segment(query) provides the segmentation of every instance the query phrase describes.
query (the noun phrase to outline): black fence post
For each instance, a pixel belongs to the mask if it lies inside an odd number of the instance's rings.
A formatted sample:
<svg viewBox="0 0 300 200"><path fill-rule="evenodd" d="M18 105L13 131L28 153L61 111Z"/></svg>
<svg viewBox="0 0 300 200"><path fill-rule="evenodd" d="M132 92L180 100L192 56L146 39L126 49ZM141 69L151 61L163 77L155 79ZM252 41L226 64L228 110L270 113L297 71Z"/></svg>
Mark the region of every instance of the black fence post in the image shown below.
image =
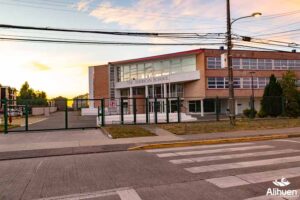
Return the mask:
<svg viewBox="0 0 300 200"><path fill-rule="evenodd" d="M25 105L25 131L26 131L30 130L28 128L28 101Z"/></svg>
<svg viewBox="0 0 300 200"><path fill-rule="evenodd" d="M5 98L3 99L4 107L4 134L7 134L8 132L8 114L7 99Z"/></svg>
<svg viewBox="0 0 300 200"><path fill-rule="evenodd" d="M169 107L170 107L169 103L169 99L167 96L166 101L166 122L169 123Z"/></svg>
<svg viewBox="0 0 300 200"><path fill-rule="evenodd" d="M105 100L103 97L101 100L101 126L105 126Z"/></svg>
<svg viewBox="0 0 300 200"><path fill-rule="evenodd" d="M154 103L154 116L155 124L159 123L158 122L157 115L157 99L155 96Z"/></svg>
<svg viewBox="0 0 300 200"><path fill-rule="evenodd" d="M219 97L217 96L215 100L216 115L216 121L219 121L220 120L219 116L220 112L220 106Z"/></svg>
<svg viewBox="0 0 300 200"><path fill-rule="evenodd" d="M133 98L133 114L134 120L134 124L138 123L137 122L136 113L137 115L136 102L136 98Z"/></svg>
<svg viewBox="0 0 300 200"><path fill-rule="evenodd" d="M65 129L68 129L68 101L66 98L65 103Z"/></svg>
<svg viewBox="0 0 300 200"><path fill-rule="evenodd" d="M180 103L181 105L180 98L181 97L177 97L177 105L178 119L178 123L182 122L181 121L181 115L180 117L181 111L181 107Z"/></svg>
<svg viewBox="0 0 300 200"><path fill-rule="evenodd" d="M149 124L149 100L147 96L145 99L146 111L145 109L146 115L146 123Z"/></svg>
<svg viewBox="0 0 300 200"><path fill-rule="evenodd" d="M123 102L123 97L121 97L120 107L121 111L121 117L120 115L121 119L121 124L124 124L124 112L123 105L124 107Z"/></svg>

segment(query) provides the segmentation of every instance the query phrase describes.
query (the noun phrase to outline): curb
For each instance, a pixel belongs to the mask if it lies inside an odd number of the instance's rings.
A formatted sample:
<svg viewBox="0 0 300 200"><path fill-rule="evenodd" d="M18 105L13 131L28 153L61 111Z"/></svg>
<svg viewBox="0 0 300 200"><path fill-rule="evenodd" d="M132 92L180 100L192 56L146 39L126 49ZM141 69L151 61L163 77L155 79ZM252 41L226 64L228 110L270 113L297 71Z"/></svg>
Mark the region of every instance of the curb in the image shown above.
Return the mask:
<svg viewBox="0 0 300 200"><path fill-rule="evenodd" d="M0 152L0 161L8 160L23 159L34 158L49 157L58 156L77 155L86 154L101 153L114 152L127 151L127 150L132 144L118 144L114 145L107 145L91 146L69 147L62 148L46 149L24 150L14 151Z"/></svg>
<svg viewBox="0 0 300 200"><path fill-rule="evenodd" d="M219 139L196 140L184 141L179 142L161 143L157 143L142 145L134 147L128 148L129 151L139 150L156 149L162 148L183 147L189 146L204 145L216 144L229 143L248 142L255 141L260 141L278 139L293 138L300 137L300 134L273 134L275 135L270 135L250 136L233 138Z"/></svg>

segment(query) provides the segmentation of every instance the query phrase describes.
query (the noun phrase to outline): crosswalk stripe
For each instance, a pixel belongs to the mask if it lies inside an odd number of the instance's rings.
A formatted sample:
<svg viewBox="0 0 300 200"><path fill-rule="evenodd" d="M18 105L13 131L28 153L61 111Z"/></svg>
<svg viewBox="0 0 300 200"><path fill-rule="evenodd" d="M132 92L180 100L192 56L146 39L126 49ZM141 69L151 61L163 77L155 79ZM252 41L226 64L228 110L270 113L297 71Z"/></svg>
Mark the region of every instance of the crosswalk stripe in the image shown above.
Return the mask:
<svg viewBox="0 0 300 200"><path fill-rule="evenodd" d="M266 149L273 148L273 146L267 145L262 145L260 146L251 146L241 147L231 148L213 149L209 150L193 151L179 152L165 153L157 154L157 156L162 158L167 157L183 156L190 155L211 154L210 153L228 152L239 151L243 151L255 149Z"/></svg>
<svg viewBox="0 0 300 200"><path fill-rule="evenodd" d="M278 158L270 159L258 160L252 161L238 162L234 163L220 164L203 166L195 167L185 168L186 170L192 173L196 173L207 172L222 170L234 169L241 168L253 167L262 166L268 165L285 163L290 162L296 162L300 161L300 156L295 156L291 157Z"/></svg>
<svg viewBox="0 0 300 200"><path fill-rule="evenodd" d="M270 181L276 180L283 177L288 178L299 177L300 175L300 167L296 167L292 168L289 168L276 170L272 170L261 172L252 173L236 175L234 176L229 176L217 178L206 179L206 182L207 181L221 188L226 188L244 185L260 183Z"/></svg>
<svg viewBox="0 0 300 200"><path fill-rule="evenodd" d="M298 197L296 196L297 197L293 196L285 196L279 197L281 196L268 196L264 195L262 196L255 197L244 199L245 200L294 200L299 199L299 195ZM300 193L300 189L296 189L298 196Z"/></svg>
<svg viewBox="0 0 300 200"><path fill-rule="evenodd" d="M255 157L271 155L283 154L288 153L293 153L300 152L300 150L290 149L283 149L285 150L266 151L260 152L256 152L237 154L225 155L221 155L202 157L191 158L179 159L170 160L171 163L176 164L182 164L200 162L210 161L219 160L232 159L236 158Z"/></svg>
<svg viewBox="0 0 300 200"><path fill-rule="evenodd" d="M182 147L167 148L161 149L156 149L146 150L146 152L150 152L155 153L171 151L177 151L186 150L197 149L212 148L219 147L236 146L252 145L255 143L250 143L246 142L248 143L244 142L246 143L238 143L224 144L210 145L198 146Z"/></svg>

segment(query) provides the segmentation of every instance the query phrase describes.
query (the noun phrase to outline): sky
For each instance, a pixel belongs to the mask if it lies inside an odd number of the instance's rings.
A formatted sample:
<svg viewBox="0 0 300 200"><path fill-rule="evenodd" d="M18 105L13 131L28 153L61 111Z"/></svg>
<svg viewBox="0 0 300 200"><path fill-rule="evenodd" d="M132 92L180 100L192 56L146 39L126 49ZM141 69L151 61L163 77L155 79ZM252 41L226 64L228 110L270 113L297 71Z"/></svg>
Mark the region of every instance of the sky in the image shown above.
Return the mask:
<svg viewBox="0 0 300 200"><path fill-rule="evenodd" d="M205 33L226 33L226 0L107 0L0 0L0 24L10 24L17 25L96 30L146 32L182 32ZM89 45L33 43L0 40L0 84L14 87L19 90L22 84L26 81L36 90L41 90L46 92L49 98L60 96L71 98L88 92L88 66L104 64L108 62L174 52L198 48L209 48L207 46L133 46ZM272 33L296 29L300 29L300 0L231 0L232 19L248 15L254 12L262 12L262 16L258 18L249 18L236 22L233 27L233 33L242 35L289 42L300 43L300 31L272 35ZM0 29L0 37L14 36L43 37L83 39L104 41L141 42L167 42L171 43L182 42L203 42L203 40L184 40L176 39L140 38L89 34L45 32L24 30ZM215 46L210 48L219 48Z"/></svg>

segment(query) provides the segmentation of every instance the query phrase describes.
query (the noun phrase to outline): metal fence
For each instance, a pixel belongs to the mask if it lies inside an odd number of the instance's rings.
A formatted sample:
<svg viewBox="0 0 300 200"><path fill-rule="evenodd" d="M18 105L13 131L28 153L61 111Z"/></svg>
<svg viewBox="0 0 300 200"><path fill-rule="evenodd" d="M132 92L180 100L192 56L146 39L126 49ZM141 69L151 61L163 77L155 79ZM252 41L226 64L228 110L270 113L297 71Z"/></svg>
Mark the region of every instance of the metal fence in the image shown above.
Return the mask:
<svg viewBox="0 0 300 200"><path fill-rule="evenodd" d="M5 133L12 132L34 131L53 130L95 128L111 124L146 124L173 123L188 122L211 121L216 121L228 119L228 99L219 97L209 98L194 97L158 98L143 98L145 97L129 98L125 97L111 99L107 98L103 99L62 99L50 100L41 104L31 100L23 100L22 103L5 99L1 100L0 109L0 127ZM249 97L236 98L236 113L237 117L244 117L244 114L250 117L255 117L256 113L260 110L261 99ZM268 107L267 105L268 112L277 112L284 113L285 107L285 102L283 97L268 97L273 99Z"/></svg>

